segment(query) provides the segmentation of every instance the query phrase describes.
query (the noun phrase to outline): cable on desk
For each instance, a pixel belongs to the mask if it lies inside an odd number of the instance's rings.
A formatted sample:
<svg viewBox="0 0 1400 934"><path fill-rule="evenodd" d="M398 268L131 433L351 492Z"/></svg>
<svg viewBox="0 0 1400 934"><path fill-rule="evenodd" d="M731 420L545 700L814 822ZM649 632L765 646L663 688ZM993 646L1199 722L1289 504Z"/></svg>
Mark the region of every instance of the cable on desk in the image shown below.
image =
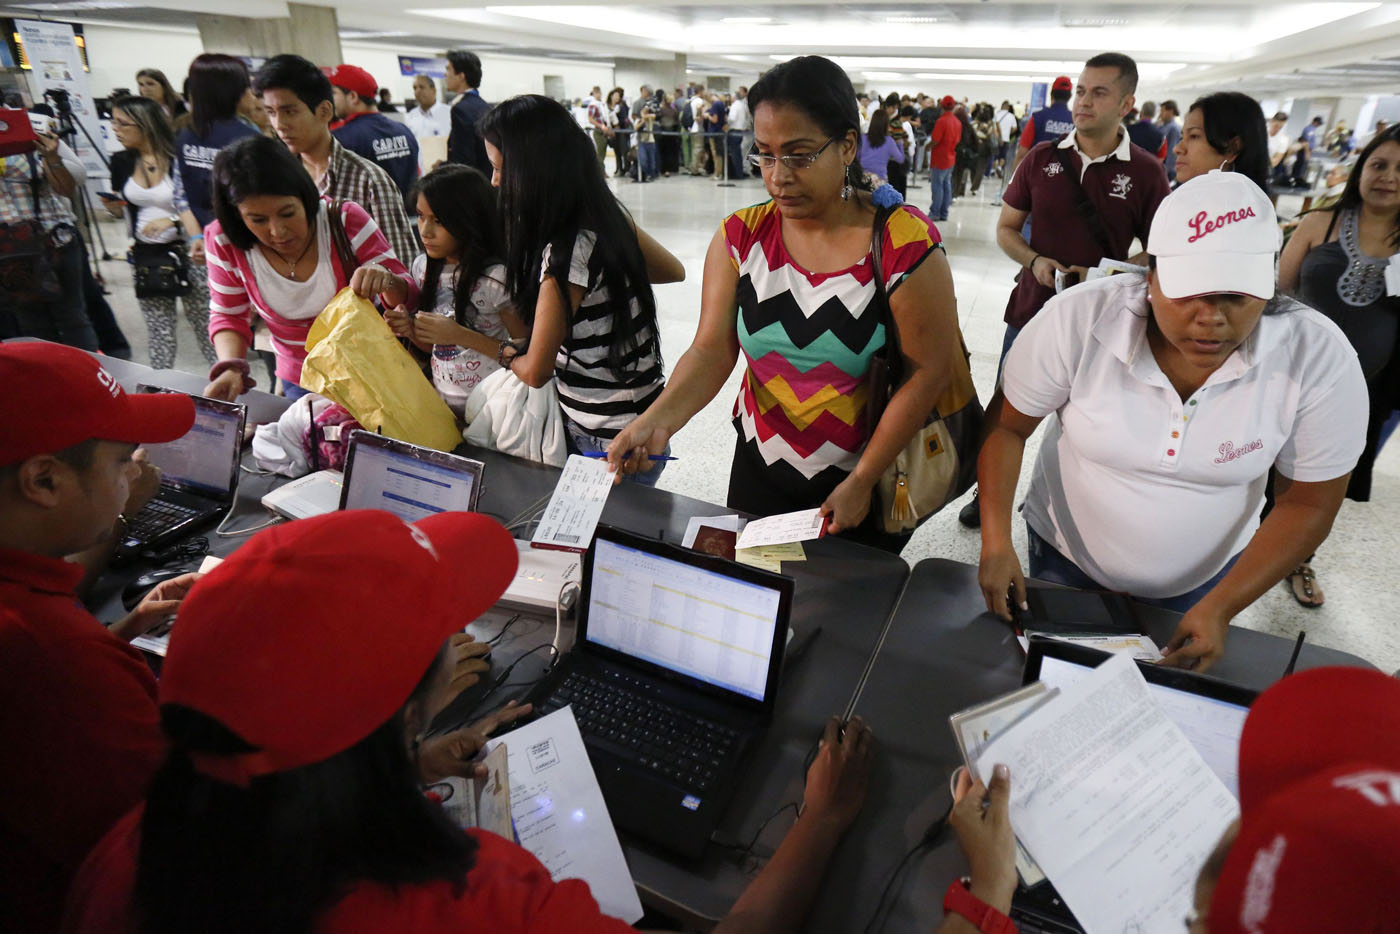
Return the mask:
<svg viewBox="0 0 1400 934"><path fill-rule="evenodd" d="M757 857L753 850L759 838L771 823L790 808L794 812L795 818L800 815L800 805L796 802L789 802L783 805L761 823L747 844L737 843L729 843L719 840L712 834L710 842L721 848L735 851L742 858Z"/></svg>
<svg viewBox="0 0 1400 934"><path fill-rule="evenodd" d="M514 613L506 622L498 633L490 639L485 640L485 644L490 645L496 644L511 628L521 617L521 613Z"/></svg>
<svg viewBox="0 0 1400 934"><path fill-rule="evenodd" d="M904 854L891 872L870 919L863 929L864 934L873 934L883 930L888 920L886 904L892 894L897 894L899 890L895 883L902 883L902 878L905 871L916 857L939 841L947 827L954 803L950 800L948 806L943 813L925 832L919 841Z"/></svg>
<svg viewBox="0 0 1400 934"><path fill-rule="evenodd" d="M240 463L240 470L249 474L256 476L273 476L278 475L276 471L256 469Z"/></svg>
<svg viewBox="0 0 1400 934"><path fill-rule="evenodd" d="M215 534L220 537L241 537L270 527L282 521L281 516L273 516L263 523L242 529L226 530L225 526L232 517L234 511L230 510L228 514L215 530Z"/></svg>

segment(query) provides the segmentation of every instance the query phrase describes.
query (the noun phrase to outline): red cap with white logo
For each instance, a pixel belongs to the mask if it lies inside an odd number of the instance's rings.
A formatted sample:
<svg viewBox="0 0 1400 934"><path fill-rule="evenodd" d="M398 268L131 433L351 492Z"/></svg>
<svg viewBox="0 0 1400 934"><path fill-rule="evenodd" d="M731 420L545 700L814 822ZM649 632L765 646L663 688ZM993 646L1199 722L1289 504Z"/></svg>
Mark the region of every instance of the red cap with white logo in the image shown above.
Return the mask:
<svg viewBox="0 0 1400 934"><path fill-rule="evenodd" d="M374 78L364 69L354 65L343 64L335 66L323 66L323 70L332 86L354 92L365 102L373 103L377 94L377 85Z"/></svg>
<svg viewBox="0 0 1400 934"><path fill-rule="evenodd" d="M116 380L90 353L68 346L39 341L0 344L0 466L15 464L37 455L55 453L92 438L134 444L169 442L183 436L194 424L194 404L188 395L174 393L127 394Z"/></svg>
<svg viewBox="0 0 1400 934"><path fill-rule="evenodd" d="M1273 205L1259 187L1243 175L1215 170L1184 183L1161 202L1151 224L1147 250L1156 260L1159 289L1169 298L1178 299L1214 293L1238 293L1268 300L1275 294L1276 257L1283 240Z"/></svg>
<svg viewBox="0 0 1400 934"><path fill-rule="evenodd" d="M1210 934L1312 934L1316 932L1400 932L1400 915L1394 899L1400 888L1400 694L1400 681L1376 671L1340 667L1311 670L1288 677L1260 696L1251 709L1241 737L1239 779L1242 825L1225 861L1208 912Z"/></svg>

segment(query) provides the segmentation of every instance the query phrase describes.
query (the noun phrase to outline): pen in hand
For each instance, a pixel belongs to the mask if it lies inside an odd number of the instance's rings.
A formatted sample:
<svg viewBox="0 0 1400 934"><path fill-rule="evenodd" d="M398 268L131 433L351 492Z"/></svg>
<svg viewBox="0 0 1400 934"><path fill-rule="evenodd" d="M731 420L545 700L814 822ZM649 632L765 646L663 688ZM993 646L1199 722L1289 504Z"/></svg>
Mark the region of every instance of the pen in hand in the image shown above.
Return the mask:
<svg viewBox="0 0 1400 934"><path fill-rule="evenodd" d="M654 462L679 460L677 457L670 455L659 455L649 454L648 459ZM598 459L606 459L608 456L607 452L583 452L583 456Z"/></svg>

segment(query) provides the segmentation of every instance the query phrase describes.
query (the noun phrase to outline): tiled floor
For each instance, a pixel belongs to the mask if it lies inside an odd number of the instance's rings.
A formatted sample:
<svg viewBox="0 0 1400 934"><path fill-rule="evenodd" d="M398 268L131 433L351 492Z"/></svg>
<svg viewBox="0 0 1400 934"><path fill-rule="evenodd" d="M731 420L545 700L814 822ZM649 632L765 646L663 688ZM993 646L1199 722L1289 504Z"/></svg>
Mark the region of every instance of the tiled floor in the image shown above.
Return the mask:
<svg viewBox="0 0 1400 934"><path fill-rule="evenodd" d="M1322 609L1302 609L1281 584L1236 619L1239 625L1292 637L1305 628L1310 641L1354 652L1390 672L1400 667L1400 631L1391 627L1400 615L1400 563L1396 557L1400 535L1390 523L1400 512L1400 444L1393 444L1377 464L1372 502L1365 504L1346 502L1315 564L1328 601ZM646 184L615 182L617 193L640 224L685 262L687 281L657 288L664 355L672 366L689 344L697 322L704 253L720 221L728 212L766 198L760 183L749 179L724 188L707 179L677 177ZM954 275L962 330L971 353L974 378L984 402L990 396L1003 332L1002 315L1017 267L995 246L993 230L998 208L993 205L994 180L980 194L955 201L950 220L941 225ZM659 486L718 504L724 501L733 435L728 419L740 376L737 368L724 389L673 441L677 461L669 464ZM979 550L978 535L961 527L955 519L958 503L924 524L903 554L911 563L932 555L975 564ZM112 290L112 303L134 347L136 360L145 360L145 330L131 292L125 263L103 263ZM182 321L177 366L197 373L206 369ZM1028 445L1022 479L1023 489L1039 442L1038 434ZM922 207L927 203L928 187L911 188L909 201ZM1025 558L1024 528L1017 523L1016 546ZM103 226L109 242L122 236L116 224ZM1298 208L1286 198L1280 208L1286 212Z"/></svg>

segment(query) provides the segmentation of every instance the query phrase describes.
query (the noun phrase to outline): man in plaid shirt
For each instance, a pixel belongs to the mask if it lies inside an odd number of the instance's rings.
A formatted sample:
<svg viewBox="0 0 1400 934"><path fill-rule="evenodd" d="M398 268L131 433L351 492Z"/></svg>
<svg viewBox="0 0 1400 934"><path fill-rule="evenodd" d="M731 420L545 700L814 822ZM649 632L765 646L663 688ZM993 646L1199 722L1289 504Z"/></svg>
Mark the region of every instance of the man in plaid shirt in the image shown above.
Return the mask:
<svg viewBox="0 0 1400 934"><path fill-rule="evenodd" d="M342 146L330 133L329 124L334 115L332 88L322 71L310 61L296 55L279 55L268 60L254 77L253 87L260 95L280 139L298 157L324 196L336 202L351 201L359 205L376 221L399 260L408 266L419 251L416 237L405 212L403 196L390 176L379 166Z"/></svg>

